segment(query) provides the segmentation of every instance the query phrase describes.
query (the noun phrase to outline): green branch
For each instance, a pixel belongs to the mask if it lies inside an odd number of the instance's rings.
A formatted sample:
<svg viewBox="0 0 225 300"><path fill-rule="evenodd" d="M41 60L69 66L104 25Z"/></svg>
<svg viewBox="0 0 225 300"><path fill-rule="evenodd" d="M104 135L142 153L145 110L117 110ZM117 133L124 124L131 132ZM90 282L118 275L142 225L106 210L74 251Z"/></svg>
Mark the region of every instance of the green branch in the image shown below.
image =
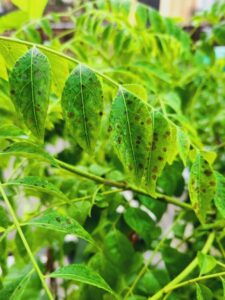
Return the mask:
<svg viewBox="0 0 225 300"><path fill-rule="evenodd" d="M181 211L174 223L172 224L165 234L164 234L159 242L155 248L147 261L137 275L135 279L125 295L125 298L126 300L133 291L141 278L145 273L148 270L149 266L152 262L156 254L164 243L168 236L181 218L183 218L183 217L185 213L184 211Z"/></svg>
<svg viewBox="0 0 225 300"><path fill-rule="evenodd" d="M210 279L220 277L225 276L225 272L218 272L220 273L211 274L203 276L198 277L185 281L181 282L181 283L174 286L169 289L168 288L168 292L169 292L176 289L180 288L186 285L192 284L197 282Z"/></svg>
<svg viewBox="0 0 225 300"><path fill-rule="evenodd" d="M57 51L48 47L30 42L25 41L13 38L6 37L4 36L0 36L0 42L1 40L5 41L14 42L18 44L25 45L29 47L34 47L34 46L47 52L51 53L55 55L63 58L72 62L76 64L81 64L85 65L96 74L104 79L112 85L118 88L120 87L120 84L115 81L111 78L106 75L103 74L99 71L95 69L76 59Z"/></svg>
<svg viewBox="0 0 225 300"><path fill-rule="evenodd" d="M105 185L119 188L125 190L130 190L139 194L146 196L151 197L151 195L143 190L135 187L125 182L119 182L106 179L86 172L82 171L75 167L71 165L56 159L56 161L61 168L66 170L77 175L94 181ZM183 202L180 201L175 198L166 195L160 194L158 192L156 200L163 202L171 203L172 204L185 209L192 210L192 206L190 204Z"/></svg>
<svg viewBox="0 0 225 300"><path fill-rule="evenodd" d="M142 190L134 187L126 183L122 183L109 180L90 174L83 172L72 166L61 161L57 160L58 164L63 168L67 170L80 176L85 177L87 178L103 184L124 189L131 190L138 193L146 196L150 196L149 194ZM71 61L76 64L82 63L78 60L74 58L68 56L64 54L42 45L38 45L30 42L19 40L7 37L0 36L0 42L1 40L13 42L31 47L35 46L38 48L53 54ZM173 204L182 208L192 210L192 206L189 204L180 201L172 197L171 197L164 195L158 194L158 200ZM86 66L109 83L114 86L118 88L120 87L120 84L115 81L109 77L94 69L89 66Z"/></svg>
<svg viewBox="0 0 225 300"><path fill-rule="evenodd" d="M162 299L163 296L170 292L185 278L193 271L198 264L198 260L196 256L189 265L176 277L173 280L160 290L154 295L153 296L148 298L148 300L157 300ZM209 236L201 252L204 254L206 254L210 249L214 241L215 237L215 233L213 231Z"/></svg>
<svg viewBox="0 0 225 300"><path fill-rule="evenodd" d="M42 211L32 215L31 217L23 221L23 223L19 223L21 227L34 218L40 216L38 215L42 214L49 209L59 207L65 205L71 205L74 203L83 201L88 200L93 198L93 195L86 195L88 196L78 197L73 199L69 199L69 201L62 201L58 203L54 203L43 210ZM15 224L12 224L12 225L5 229L5 230L1 236L0 237L0 242L12 231L17 228L16 227ZM122 189L115 189L113 190L112 190L104 192L97 194L100 196L105 196L121 192L124 190ZM4 184L1 185L4 186Z"/></svg>
<svg viewBox="0 0 225 300"><path fill-rule="evenodd" d="M35 259L28 243L25 237L21 228L18 220L16 214L15 214L10 202L0 182L0 193L1 193L7 207L12 218L16 228L25 248L36 271L45 290L47 295L50 300L54 300L54 299L42 273Z"/></svg>

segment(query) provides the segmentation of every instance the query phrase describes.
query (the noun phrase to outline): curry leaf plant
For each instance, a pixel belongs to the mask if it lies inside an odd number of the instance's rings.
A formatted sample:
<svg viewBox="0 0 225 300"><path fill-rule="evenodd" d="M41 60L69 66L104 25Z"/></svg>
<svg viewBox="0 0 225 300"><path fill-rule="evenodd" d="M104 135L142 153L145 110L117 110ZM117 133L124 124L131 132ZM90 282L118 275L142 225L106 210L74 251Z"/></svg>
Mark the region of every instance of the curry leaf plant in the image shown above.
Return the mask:
<svg viewBox="0 0 225 300"><path fill-rule="evenodd" d="M224 151L225 143L224 124L225 75L224 71L225 59L219 51L224 44L224 29L225 7L222 2L216 2L210 11L196 15L192 20L193 30L187 33L176 20L162 17L157 11L136 1L100 1L77 1L70 10L57 13L51 12L50 1L12 0L16 10L0 17L0 234L0 300L12 299L147 300L225 299L225 173ZM54 29L65 20L72 25L71 29L60 32ZM209 29L196 39L194 32L199 32L206 23Z"/></svg>

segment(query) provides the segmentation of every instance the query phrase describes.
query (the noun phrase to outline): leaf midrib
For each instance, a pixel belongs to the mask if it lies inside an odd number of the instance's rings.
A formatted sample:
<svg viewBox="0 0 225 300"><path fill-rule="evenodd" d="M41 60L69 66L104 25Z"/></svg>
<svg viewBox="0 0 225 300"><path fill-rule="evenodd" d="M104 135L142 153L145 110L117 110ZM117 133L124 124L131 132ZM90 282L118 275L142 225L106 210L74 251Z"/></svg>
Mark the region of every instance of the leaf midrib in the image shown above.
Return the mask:
<svg viewBox="0 0 225 300"><path fill-rule="evenodd" d="M35 109L35 101L34 92L33 75L33 56L34 48L32 48L31 51L31 63L30 72L31 88L31 93L32 103L32 107L35 123L36 130L39 137L41 136L40 131L40 129L38 125L36 112Z"/></svg>

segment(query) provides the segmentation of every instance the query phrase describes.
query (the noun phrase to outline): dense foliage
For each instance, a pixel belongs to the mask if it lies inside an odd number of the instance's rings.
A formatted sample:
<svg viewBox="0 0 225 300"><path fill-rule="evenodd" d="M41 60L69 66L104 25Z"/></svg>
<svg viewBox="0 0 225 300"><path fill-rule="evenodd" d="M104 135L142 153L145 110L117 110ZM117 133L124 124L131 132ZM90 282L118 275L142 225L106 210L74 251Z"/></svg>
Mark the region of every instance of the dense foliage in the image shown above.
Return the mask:
<svg viewBox="0 0 225 300"><path fill-rule="evenodd" d="M225 176L225 158L224 154L225 140L225 75L224 71L225 59L219 55L219 46L225 44L225 5L222 1L215 4L210 11L199 14L193 18L194 29L188 34L175 20L161 17L157 11L135 1L107 0L89 1L75 5L74 9L63 13L44 13L48 0L11 0L18 9L0 18L0 147L1 182L0 187L0 299L48 299L111 300L116 299L139 300L225 299ZM60 22L72 24L71 28L58 33L55 29ZM203 24L208 29L200 33ZM197 32L198 39L193 39Z"/></svg>

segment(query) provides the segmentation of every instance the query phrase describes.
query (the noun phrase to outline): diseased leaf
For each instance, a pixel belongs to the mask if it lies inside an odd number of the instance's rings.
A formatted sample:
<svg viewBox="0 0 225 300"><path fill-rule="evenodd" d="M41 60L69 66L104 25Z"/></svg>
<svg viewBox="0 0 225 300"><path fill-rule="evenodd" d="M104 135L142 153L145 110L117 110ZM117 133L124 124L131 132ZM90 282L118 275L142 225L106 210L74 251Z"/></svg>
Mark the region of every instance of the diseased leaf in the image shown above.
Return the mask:
<svg viewBox="0 0 225 300"><path fill-rule="evenodd" d="M167 163L171 165L175 159L178 151L177 146L176 139L177 141L177 127L171 122L169 122L170 132L168 143L167 158Z"/></svg>
<svg viewBox="0 0 225 300"><path fill-rule="evenodd" d="M30 279L32 274L32 272L29 272L28 274L18 277L20 278L15 279L9 283L0 290L0 299L11 300L17 300L21 299L21 298Z"/></svg>
<svg viewBox="0 0 225 300"><path fill-rule="evenodd" d="M217 208L223 217L224 219L225 217L225 177L219 173L217 172L215 172L216 180L216 191L214 199L215 204Z"/></svg>
<svg viewBox="0 0 225 300"><path fill-rule="evenodd" d="M101 121L101 117L103 113L102 91L100 82L94 72L85 66L84 65L80 65L74 69L68 78L66 82L62 97L62 106L64 115L66 122L71 134L77 141L81 147L89 152L94 149L96 144L100 126Z"/></svg>
<svg viewBox="0 0 225 300"><path fill-rule="evenodd" d="M217 261L216 260L213 256L207 255L201 252L198 252L197 259L198 257L198 262L200 270L200 275L201 275L205 274L209 272L217 265Z"/></svg>
<svg viewBox="0 0 225 300"><path fill-rule="evenodd" d="M26 224L32 225L46 229L48 229L66 233L67 234L73 234L80 238L81 238L89 242L93 243L93 239L92 238L89 234L75 219L68 217L62 215L57 212L52 210L48 210L42 215L27 222Z"/></svg>
<svg viewBox="0 0 225 300"><path fill-rule="evenodd" d="M16 63L11 73L9 81L10 85L10 91L13 102L17 111L21 114L26 125L36 137L43 139L44 134L45 122L48 108L51 77L50 65L46 56L40 52L37 48L33 47L24 54Z"/></svg>
<svg viewBox="0 0 225 300"><path fill-rule="evenodd" d="M150 140L152 133L151 125L152 121L149 107L141 100L131 93L126 90L121 88L113 102L110 117L110 129L112 129L112 135L113 143L118 155L126 170L132 177L135 183L140 183L144 173L144 169L146 165L147 155L150 150Z"/></svg>
<svg viewBox="0 0 225 300"><path fill-rule="evenodd" d="M157 178L161 175L161 173L165 166L168 160L168 156L171 152L170 144L171 140L171 129L169 124L167 120L163 116L160 112L152 112L152 134L149 139L149 145L150 143L148 154L145 171L145 175L144 182L146 188L152 196L156 196L155 190Z"/></svg>
<svg viewBox="0 0 225 300"><path fill-rule="evenodd" d="M67 201L68 200L69 201L65 195L58 189L58 187L53 184L47 180L47 179L36 176L28 176L26 177L7 181L6 185L21 186L21 185L26 187L29 188L50 194L56 197L63 199Z"/></svg>
<svg viewBox="0 0 225 300"><path fill-rule="evenodd" d="M47 153L42 147L35 145L31 143L25 142L18 142L11 145L2 152L0 152L0 156L3 155L9 155L20 156L30 158L38 158L42 161L48 162L54 166L57 166L57 163L52 156Z"/></svg>
<svg viewBox="0 0 225 300"><path fill-rule="evenodd" d="M215 193L216 179L211 166L203 157L198 151L195 160L191 168L189 183L189 193L193 208L201 222L204 223L208 211Z"/></svg>
<svg viewBox="0 0 225 300"><path fill-rule="evenodd" d="M78 264L74 264L72 265L66 266L61 268L50 274L48 276L52 278L61 278L65 279L74 280L77 282L79 282L91 285L107 291L108 292L113 293L112 289L109 286L101 276L90 268L84 265Z"/></svg>
<svg viewBox="0 0 225 300"><path fill-rule="evenodd" d="M179 154L185 166L186 166L187 159L190 147L190 141L186 133L179 128L178 127L177 134L177 143Z"/></svg>

